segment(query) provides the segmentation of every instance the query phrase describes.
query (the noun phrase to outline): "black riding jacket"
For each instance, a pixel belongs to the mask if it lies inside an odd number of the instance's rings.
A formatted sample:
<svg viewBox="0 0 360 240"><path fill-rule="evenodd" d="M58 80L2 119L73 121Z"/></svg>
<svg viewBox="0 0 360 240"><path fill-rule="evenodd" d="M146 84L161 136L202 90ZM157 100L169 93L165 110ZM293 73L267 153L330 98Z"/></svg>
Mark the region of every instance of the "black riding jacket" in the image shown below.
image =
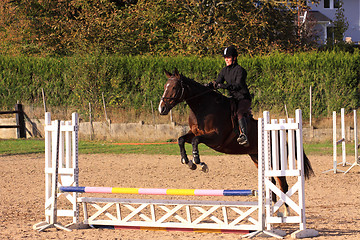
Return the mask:
<svg viewBox="0 0 360 240"><path fill-rule="evenodd" d="M251 96L247 86L246 81L247 74L246 70L236 63L232 64L232 65L224 67L220 72L217 78L216 83L217 83L221 85L222 83L222 88L228 89L230 96L238 100L247 99L251 101ZM223 83L226 81L226 84Z"/></svg>

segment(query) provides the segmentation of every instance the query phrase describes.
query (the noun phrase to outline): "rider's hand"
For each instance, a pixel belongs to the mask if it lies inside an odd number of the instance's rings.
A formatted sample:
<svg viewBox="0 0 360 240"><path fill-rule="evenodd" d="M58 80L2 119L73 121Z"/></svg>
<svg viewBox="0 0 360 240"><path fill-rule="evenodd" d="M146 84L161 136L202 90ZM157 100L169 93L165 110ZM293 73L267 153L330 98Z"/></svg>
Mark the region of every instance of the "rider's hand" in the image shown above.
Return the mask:
<svg viewBox="0 0 360 240"><path fill-rule="evenodd" d="M225 84L221 83L217 83L216 86L217 90L219 88L226 89L227 86Z"/></svg>
<svg viewBox="0 0 360 240"><path fill-rule="evenodd" d="M211 89L215 89L215 85L214 82L210 82L206 84L203 86L209 87Z"/></svg>

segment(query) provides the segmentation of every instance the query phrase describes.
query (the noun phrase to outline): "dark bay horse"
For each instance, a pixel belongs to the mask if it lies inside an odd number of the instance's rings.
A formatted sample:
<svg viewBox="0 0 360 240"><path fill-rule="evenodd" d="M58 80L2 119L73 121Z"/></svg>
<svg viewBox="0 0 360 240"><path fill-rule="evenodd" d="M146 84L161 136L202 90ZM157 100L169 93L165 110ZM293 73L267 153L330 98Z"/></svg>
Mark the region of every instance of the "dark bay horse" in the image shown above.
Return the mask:
<svg viewBox="0 0 360 240"><path fill-rule="evenodd" d="M240 146L236 140L238 136L234 130L231 111L230 99L219 92L215 91L179 74L176 69L173 74L166 72L168 80L165 86L165 90L159 105L159 111L161 115L166 115L174 106L185 100L190 109L189 121L190 131L186 134L178 139L181 156L181 163L188 164L191 170L196 169L196 164L202 164L204 172L207 169L206 164L200 162L198 147L198 143L203 143L216 151L228 154L248 154L257 166L257 121L249 117L247 122L248 128L248 139L251 146L248 147ZM193 150L193 161L189 161L184 146L185 142L192 144Z"/></svg>
<svg viewBox="0 0 360 240"><path fill-rule="evenodd" d="M186 101L190 109L189 122L190 129L188 133L178 138L178 143L180 148L181 158L181 162L188 165L190 169L195 170L197 163L201 165L204 172L208 170L206 164L201 162L199 155L198 144L202 143L219 152L230 154L248 154L256 166L258 166L258 139L257 120L253 119L252 115L248 114L247 118L249 147L245 147L238 144L234 125L232 120L231 107L231 100L227 97L216 91L182 75L175 69L174 73L165 71L168 80L164 87L164 92L159 105L158 109L161 115L166 115L175 106L181 102ZM313 171L309 160L304 152L304 173L306 178L313 174ZM288 190L288 185L285 177L278 177L277 180L282 191L286 193ZM193 152L193 160L189 161L184 146L185 142L192 144Z"/></svg>

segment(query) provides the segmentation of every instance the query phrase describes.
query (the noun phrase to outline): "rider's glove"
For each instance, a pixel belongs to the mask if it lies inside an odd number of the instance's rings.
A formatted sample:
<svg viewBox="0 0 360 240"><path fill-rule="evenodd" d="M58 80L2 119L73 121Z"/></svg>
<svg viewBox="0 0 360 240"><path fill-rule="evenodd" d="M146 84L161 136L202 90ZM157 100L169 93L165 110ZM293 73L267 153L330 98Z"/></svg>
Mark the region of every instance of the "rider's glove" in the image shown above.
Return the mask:
<svg viewBox="0 0 360 240"><path fill-rule="evenodd" d="M217 90L218 88L227 89L227 85L222 83L217 83L216 86Z"/></svg>
<svg viewBox="0 0 360 240"><path fill-rule="evenodd" d="M215 85L214 82L210 82L206 84L203 85L210 88L211 89L215 89Z"/></svg>

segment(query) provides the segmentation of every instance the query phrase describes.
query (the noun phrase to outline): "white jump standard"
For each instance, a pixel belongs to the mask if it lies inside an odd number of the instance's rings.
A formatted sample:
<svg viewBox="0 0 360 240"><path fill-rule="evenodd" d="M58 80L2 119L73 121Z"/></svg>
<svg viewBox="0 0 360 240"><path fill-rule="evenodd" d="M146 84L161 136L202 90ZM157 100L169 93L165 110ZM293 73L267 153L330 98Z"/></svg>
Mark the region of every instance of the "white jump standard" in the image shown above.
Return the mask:
<svg viewBox="0 0 360 240"><path fill-rule="evenodd" d="M60 210L55 207L49 208L59 216L72 217L72 228L76 228L83 224L96 227L127 229L149 229L175 231L215 232L226 233L249 233L245 236L252 237L260 233L264 233L274 237L282 238L286 232L273 229L273 223L294 223L299 224L299 230L292 234L293 238L313 237L318 235L317 231L306 229L303 162L302 127L301 110L296 110L296 123L292 118L287 122L281 119L279 124L275 119L270 124L269 113L264 111L264 119L260 118L258 122L259 148L258 183L258 190L218 190L184 189L166 189L79 187L78 178L77 151L78 145L77 135L78 127L77 123L72 123L73 138L60 137L60 148L65 146L72 145L72 164L65 164L64 156L69 156L68 150L59 155L59 192L50 197L68 199L70 204L70 210ZM214 196L221 196L232 195L235 201L214 201L170 200L114 198L78 197L79 193L84 194L88 192L126 194ZM285 193L272 183L271 177L285 176L296 179L296 183ZM55 173L54 164L50 166L46 164L46 189L52 186L48 174L52 177ZM278 216L279 208L286 203L292 209L293 215L285 216ZM242 202L237 200L239 195L254 195L257 193L257 201L251 202ZM45 130L47 139L53 139L52 145L56 144L52 128L48 120ZM49 212L48 194L46 194L46 209L45 213L47 222L53 213ZM79 204L83 205L84 222L79 221ZM276 203L272 203L272 193L276 194L279 199ZM73 115L73 120L77 118L77 114ZM274 138L278 141L270 141ZM48 152L46 156L52 156ZM288 152L286 145L288 141Z"/></svg>
<svg viewBox="0 0 360 240"><path fill-rule="evenodd" d="M358 155L358 149L359 147L358 142L358 138L357 129L358 131L357 124L357 111L355 110L353 110L354 116L354 139L355 151L354 149L355 160L353 164L346 170L344 174L348 173L352 168L356 166L360 166L360 159Z"/></svg>
<svg viewBox="0 0 360 240"><path fill-rule="evenodd" d="M345 119L345 109L341 107L341 137L339 140L337 137L337 120L336 111L333 111L333 168L325 171L322 173L332 172L337 173L341 172L345 174L350 171L353 167L358 166L356 165L360 166L360 162L358 154L358 145L357 124L357 111L353 109L354 119L354 139L355 151L354 149L355 156L355 160L353 164L345 171L338 169L337 165L338 166L340 165L344 167L351 164L351 163L346 162L346 142L350 140L346 138ZM342 162L338 163L337 160L337 145L338 145L341 144Z"/></svg>
<svg viewBox="0 0 360 240"><path fill-rule="evenodd" d="M57 186L78 186L78 133L79 129L78 122L78 113L72 113L72 121L56 121L51 122L51 115L47 112L45 115L45 217L46 221L34 225L34 229L41 231L45 230L49 224L59 228L60 225L56 223L57 217L72 217L72 222L79 222L79 210L77 202L77 193L66 194L66 195L58 193ZM56 205L58 200L64 200L60 197L65 197L71 203L71 208L61 209ZM67 227L66 230L70 230Z"/></svg>

